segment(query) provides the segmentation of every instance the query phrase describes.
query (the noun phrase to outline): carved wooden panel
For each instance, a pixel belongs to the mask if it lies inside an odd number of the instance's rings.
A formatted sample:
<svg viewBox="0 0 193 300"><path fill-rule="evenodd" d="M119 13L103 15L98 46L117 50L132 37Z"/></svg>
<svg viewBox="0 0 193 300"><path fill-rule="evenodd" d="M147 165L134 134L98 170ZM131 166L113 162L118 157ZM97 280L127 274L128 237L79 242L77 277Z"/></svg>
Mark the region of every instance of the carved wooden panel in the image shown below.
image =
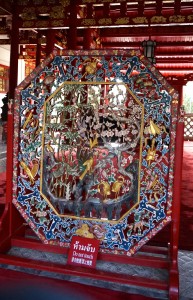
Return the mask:
<svg viewBox="0 0 193 300"><path fill-rule="evenodd" d="M59 55L53 53L20 84L16 91L14 114L15 119L14 180L14 194L13 203L41 240L47 243L68 247L73 235L77 235L100 239L100 251L117 253L121 251L130 255L134 253L171 220L173 173L178 95L157 70L139 51L114 51L94 50L92 51L64 51Z"/></svg>

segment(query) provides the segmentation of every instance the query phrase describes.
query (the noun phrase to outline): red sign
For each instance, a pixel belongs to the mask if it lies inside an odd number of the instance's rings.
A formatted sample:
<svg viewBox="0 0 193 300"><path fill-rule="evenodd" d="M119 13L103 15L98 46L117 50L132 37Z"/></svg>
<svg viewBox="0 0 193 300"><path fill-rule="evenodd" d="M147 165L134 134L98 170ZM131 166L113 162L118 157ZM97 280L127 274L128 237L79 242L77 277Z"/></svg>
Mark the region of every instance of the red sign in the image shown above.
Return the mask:
<svg viewBox="0 0 193 300"><path fill-rule="evenodd" d="M78 236L73 236L72 239L68 255L68 258L67 263L73 265L77 265L92 268L96 266L97 255L98 253L100 241L95 239L90 238L86 238Z"/></svg>

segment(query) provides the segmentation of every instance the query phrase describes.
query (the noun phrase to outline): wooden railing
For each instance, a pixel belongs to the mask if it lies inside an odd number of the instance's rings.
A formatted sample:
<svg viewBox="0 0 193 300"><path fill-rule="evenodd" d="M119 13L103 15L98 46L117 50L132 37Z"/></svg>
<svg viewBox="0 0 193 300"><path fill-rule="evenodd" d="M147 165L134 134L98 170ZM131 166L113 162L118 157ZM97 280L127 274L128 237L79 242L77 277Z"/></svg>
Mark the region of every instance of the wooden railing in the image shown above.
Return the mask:
<svg viewBox="0 0 193 300"><path fill-rule="evenodd" d="M184 140L188 141L187 140L193 141L193 113L188 113L186 114L185 114L184 135Z"/></svg>

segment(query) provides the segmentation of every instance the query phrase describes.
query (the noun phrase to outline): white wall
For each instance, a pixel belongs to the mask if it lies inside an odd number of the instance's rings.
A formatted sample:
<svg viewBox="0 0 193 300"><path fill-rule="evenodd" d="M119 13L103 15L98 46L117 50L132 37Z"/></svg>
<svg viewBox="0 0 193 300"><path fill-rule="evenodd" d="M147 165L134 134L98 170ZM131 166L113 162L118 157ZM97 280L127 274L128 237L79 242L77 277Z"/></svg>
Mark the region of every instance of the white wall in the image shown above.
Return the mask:
<svg viewBox="0 0 193 300"><path fill-rule="evenodd" d="M0 64L7 66L11 65L10 64L10 45L0 45Z"/></svg>
<svg viewBox="0 0 193 300"><path fill-rule="evenodd" d="M10 45L0 45L0 64L7 66L11 65L10 64ZM2 100L6 94L4 94L0 93L0 113L1 115L1 110L2 104L3 106Z"/></svg>
<svg viewBox="0 0 193 300"><path fill-rule="evenodd" d="M10 45L0 45L0 64L7 66L10 66ZM20 59L18 61L18 84L25 79L25 61ZM4 98L5 94L0 93L0 115L1 113L1 108L3 104L2 102L2 98Z"/></svg>

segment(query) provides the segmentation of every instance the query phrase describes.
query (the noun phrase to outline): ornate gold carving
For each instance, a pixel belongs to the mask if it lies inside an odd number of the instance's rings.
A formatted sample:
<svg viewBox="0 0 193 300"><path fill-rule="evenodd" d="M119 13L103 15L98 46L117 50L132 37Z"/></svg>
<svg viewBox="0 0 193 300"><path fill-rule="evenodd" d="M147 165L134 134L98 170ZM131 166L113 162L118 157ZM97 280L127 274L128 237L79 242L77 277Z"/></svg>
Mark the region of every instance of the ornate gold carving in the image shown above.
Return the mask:
<svg viewBox="0 0 193 300"><path fill-rule="evenodd" d="M61 5L65 7L70 5L70 0L61 0L58 2L62 4Z"/></svg>
<svg viewBox="0 0 193 300"><path fill-rule="evenodd" d="M82 226L78 229L77 229L75 233L76 233L76 235L89 238L94 238L94 235L90 232L89 231L89 226L86 224L82 224Z"/></svg>
<svg viewBox="0 0 193 300"><path fill-rule="evenodd" d="M144 133L153 135L154 136L159 135L161 132L162 129L165 133L167 133L164 125L163 127L162 125L161 130L151 119L150 121L150 125L148 126L144 129ZM145 140L145 147L147 146L147 142L149 139L149 137L146 137Z"/></svg>
<svg viewBox="0 0 193 300"><path fill-rule="evenodd" d="M148 149L147 157L146 158L148 162L148 165L150 165L152 160L156 159L155 158L156 153L155 142L155 138L153 138L151 148Z"/></svg>
<svg viewBox="0 0 193 300"><path fill-rule="evenodd" d="M64 15L63 11L60 10L59 12L57 11L53 11L50 13L50 17L56 19L60 19L65 18L65 13Z"/></svg>
<svg viewBox="0 0 193 300"><path fill-rule="evenodd" d="M171 22L181 23L185 21L185 16L177 15L173 15L175 16L170 16L169 19L170 23Z"/></svg>
<svg viewBox="0 0 193 300"><path fill-rule="evenodd" d="M89 62L85 68L86 72L86 73L90 74L94 74L96 72L97 66L97 62L90 62L90 64Z"/></svg>
<svg viewBox="0 0 193 300"><path fill-rule="evenodd" d="M95 137L92 141L92 139L89 140L90 148L91 149L95 147L97 144L98 146L98 139L96 135Z"/></svg>
<svg viewBox="0 0 193 300"><path fill-rule="evenodd" d="M36 5L41 5L43 2L43 0L33 0L33 3Z"/></svg>
<svg viewBox="0 0 193 300"><path fill-rule="evenodd" d="M37 21L36 25L38 28L42 27L45 28L43 27L48 27L49 23L49 21L44 21L46 20L42 21Z"/></svg>
<svg viewBox="0 0 193 300"><path fill-rule="evenodd" d="M82 0L82 3L95 3L96 0Z"/></svg>
<svg viewBox="0 0 193 300"><path fill-rule="evenodd" d="M8 102L8 114L11 115L13 114L13 108L14 104L13 106L14 102L14 99L9 99Z"/></svg>
<svg viewBox="0 0 193 300"><path fill-rule="evenodd" d="M81 24L84 25L88 26L92 25L96 25L96 23L95 19L85 19L83 20L82 20Z"/></svg>
<svg viewBox="0 0 193 300"><path fill-rule="evenodd" d="M27 12L29 13L25 13L21 14L21 18L24 20L34 20L38 17L36 17L36 13L34 12Z"/></svg>
<svg viewBox="0 0 193 300"><path fill-rule="evenodd" d="M24 13L30 13L34 12L35 14L35 7L25 7L23 10Z"/></svg>
<svg viewBox="0 0 193 300"><path fill-rule="evenodd" d="M180 108L180 112L179 121L180 123L184 123L185 119L185 110L184 106L181 106Z"/></svg>
<svg viewBox="0 0 193 300"><path fill-rule="evenodd" d="M154 197L155 201L158 201L159 200L158 195L161 195L163 192L163 187L159 181L157 173L155 176L151 176L150 182L149 182L148 186L148 190L152 190L152 193L150 195L149 202L152 202L152 196Z"/></svg>
<svg viewBox="0 0 193 300"><path fill-rule="evenodd" d="M53 5L57 2L54 0L47 0L47 4L49 5Z"/></svg>
<svg viewBox="0 0 193 300"><path fill-rule="evenodd" d="M129 17L125 17L123 18L118 18L115 22L115 24L119 25L124 24L128 24L129 22Z"/></svg>
<svg viewBox="0 0 193 300"><path fill-rule="evenodd" d="M110 18L103 18L101 19L97 22L101 25L108 25L112 24L112 19Z"/></svg>
<svg viewBox="0 0 193 300"><path fill-rule="evenodd" d="M27 21L23 22L22 28L23 27L28 27L26 28L31 27L33 28L34 26L34 22L32 21Z"/></svg>
<svg viewBox="0 0 193 300"><path fill-rule="evenodd" d="M38 163L33 164L33 165L32 169L29 168L23 160L22 162L21 160L20 165L27 175L29 177L31 184L34 184L34 178L37 173L39 167Z"/></svg>
<svg viewBox="0 0 193 300"><path fill-rule="evenodd" d="M113 184L112 188L112 192L116 193L115 194L115 198L117 199L120 192L120 190L124 182L124 179L121 175L120 177L119 175L118 180L116 180Z"/></svg>
<svg viewBox="0 0 193 300"><path fill-rule="evenodd" d="M137 51L132 49L130 52L131 56L133 56L138 55Z"/></svg>
<svg viewBox="0 0 193 300"><path fill-rule="evenodd" d="M148 22L147 18L145 17L134 17L136 18L132 18L133 22L136 24L147 24Z"/></svg>
<svg viewBox="0 0 193 300"><path fill-rule="evenodd" d="M46 37L42 37L38 39L38 44L45 44L46 42Z"/></svg>
<svg viewBox="0 0 193 300"><path fill-rule="evenodd" d="M106 200L107 196L111 194L110 187L109 183L104 181L102 181L102 182L98 184L98 189L99 193L103 195L104 196L104 200ZM102 185L103 186L102 191L100 187L100 186Z"/></svg>
<svg viewBox="0 0 193 300"><path fill-rule="evenodd" d="M8 32L8 28L4 27L0 27L0 33L3 34L7 34Z"/></svg>
<svg viewBox="0 0 193 300"><path fill-rule="evenodd" d="M187 18L188 21L193 21L193 15L188 15Z"/></svg>
<svg viewBox="0 0 193 300"><path fill-rule="evenodd" d="M83 166L87 166L86 167L85 171L81 174L79 178L80 178L81 181L87 173L88 172L90 171L91 172L94 160L92 156L91 158L84 162Z"/></svg>
<svg viewBox="0 0 193 300"><path fill-rule="evenodd" d="M151 19L151 23L166 23L167 19L165 17L161 16L153 16Z"/></svg>
<svg viewBox="0 0 193 300"><path fill-rule="evenodd" d="M149 129L151 134L156 135L156 134L160 134L161 132L160 128L151 120L150 119L150 124Z"/></svg>
<svg viewBox="0 0 193 300"><path fill-rule="evenodd" d="M173 99L172 103L174 104L178 104L178 100L177 99Z"/></svg>
<svg viewBox="0 0 193 300"><path fill-rule="evenodd" d="M33 114L33 112L30 112L23 126L23 129L25 129L30 121L31 121Z"/></svg>
<svg viewBox="0 0 193 300"><path fill-rule="evenodd" d="M54 20L51 22L51 26L56 27L57 27L61 26L61 28L64 24L63 20Z"/></svg>
<svg viewBox="0 0 193 300"><path fill-rule="evenodd" d="M27 5L28 4L28 0L18 0L18 5Z"/></svg>
<svg viewBox="0 0 193 300"><path fill-rule="evenodd" d="M100 48L101 44L101 40L99 36L96 40L96 47L95 45L96 49Z"/></svg>
<svg viewBox="0 0 193 300"><path fill-rule="evenodd" d="M48 13L50 10L51 9L47 6L40 6L42 7L38 7L37 10L39 13Z"/></svg>
<svg viewBox="0 0 193 300"><path fill-rule="evenodd" d="M62 6L54 6L53 8L52 6L52 11L60 13L62 10L62 13L64 9L62 8L60 7Z"/></svg>

